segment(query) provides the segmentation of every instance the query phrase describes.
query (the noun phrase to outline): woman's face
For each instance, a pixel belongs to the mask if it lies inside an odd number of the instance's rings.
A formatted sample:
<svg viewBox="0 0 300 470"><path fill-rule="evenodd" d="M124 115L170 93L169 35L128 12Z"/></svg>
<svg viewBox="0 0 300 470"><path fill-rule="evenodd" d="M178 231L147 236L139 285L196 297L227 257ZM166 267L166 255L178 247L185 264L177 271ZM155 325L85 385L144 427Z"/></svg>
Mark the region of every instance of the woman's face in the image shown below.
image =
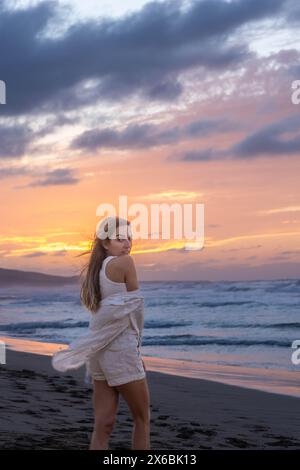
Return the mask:
<svg viewBox="0 0 300 470"><path fill-rule="evenodd" d="M124 227L117 228L116 231L116 237L110 239L108 244L105 243L106 248L107 246L107 251L108 255L117 256L119 256L123 254L129 254L131 250L132 244L131 231L128 231L128 226L126 227L122 226Z"/></svg>

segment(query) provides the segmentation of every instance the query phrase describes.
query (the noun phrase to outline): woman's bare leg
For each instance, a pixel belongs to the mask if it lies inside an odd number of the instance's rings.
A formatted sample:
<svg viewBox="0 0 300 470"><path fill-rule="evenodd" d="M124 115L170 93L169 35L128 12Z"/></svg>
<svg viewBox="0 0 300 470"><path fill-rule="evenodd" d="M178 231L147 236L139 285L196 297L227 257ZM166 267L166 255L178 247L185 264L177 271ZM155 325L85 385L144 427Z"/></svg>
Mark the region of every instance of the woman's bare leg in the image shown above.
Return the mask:
<svg viewBox="0 0 300 470"><path fill-rule="evenodd" d="M118 391L108 385L107 380L93 380L93 395L94 417L94 428L89 449L92 450L103 450L108 449L108 442L114 426L119 402L119 395Z"/></svg>
<svg viewBox="0 0 300 470"><path fill-rule="evenodd" d="M132 449L150 449L150 397L147 379L143 379L134 381L129 383L114 387L123 397L127 403L132 414L134 422L134 426L132 438Z"/></svg>

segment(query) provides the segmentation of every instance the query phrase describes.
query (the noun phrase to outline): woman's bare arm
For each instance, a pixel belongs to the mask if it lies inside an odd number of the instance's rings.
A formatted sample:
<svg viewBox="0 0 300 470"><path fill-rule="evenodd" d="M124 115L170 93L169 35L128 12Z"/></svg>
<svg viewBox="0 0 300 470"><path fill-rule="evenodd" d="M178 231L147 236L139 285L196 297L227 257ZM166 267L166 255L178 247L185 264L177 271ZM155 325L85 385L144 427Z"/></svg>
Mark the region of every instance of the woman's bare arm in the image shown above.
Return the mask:
<svg viewBox="0 0 300 470"><path fill-rule="evenodd" d="M138 289L139 287L136 270L134 261L131 255L124 255L122 260L123 267L125 275L125 280L127 291L132 291ZM146 371L146 367L144 362L142 358L142 363L145 371Z"/></svg>
<svg viewBox="0 0 300 470"><path fill-rule="evenodd" d="M128 291L132 291L138 289L139 287L135 265L134 261L130 254L126 255L124 255L120 258L122 258L122 267L124 271L125 282L127 290Z"/></svg>

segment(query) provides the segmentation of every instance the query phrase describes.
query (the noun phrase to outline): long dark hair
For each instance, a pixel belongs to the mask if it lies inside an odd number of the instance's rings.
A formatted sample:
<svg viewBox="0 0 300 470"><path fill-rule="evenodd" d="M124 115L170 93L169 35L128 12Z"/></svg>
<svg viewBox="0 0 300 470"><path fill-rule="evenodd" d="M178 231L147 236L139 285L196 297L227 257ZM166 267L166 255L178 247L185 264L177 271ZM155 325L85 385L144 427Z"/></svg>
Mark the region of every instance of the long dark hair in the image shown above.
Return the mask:
<svg viewBox="0 0 300 470"><path fill-rule="evenodd" d="M102 299L101 294L99 274L104 260L107 256L107 251L103 244L103 240L97 237L97 233L95 231L90 250L80 254L79 256L90 254L90 257L88 261L81 270L79 277L81 281L80 296L81 303L89 310L94 313L98 310ZM115 216L115 224L116 230L120 225L124 225L124 221L127 225L131 224L128 220ZM108 234L108 239L112 236L112 231L108 222L104 225L104 229Z"/></svg>

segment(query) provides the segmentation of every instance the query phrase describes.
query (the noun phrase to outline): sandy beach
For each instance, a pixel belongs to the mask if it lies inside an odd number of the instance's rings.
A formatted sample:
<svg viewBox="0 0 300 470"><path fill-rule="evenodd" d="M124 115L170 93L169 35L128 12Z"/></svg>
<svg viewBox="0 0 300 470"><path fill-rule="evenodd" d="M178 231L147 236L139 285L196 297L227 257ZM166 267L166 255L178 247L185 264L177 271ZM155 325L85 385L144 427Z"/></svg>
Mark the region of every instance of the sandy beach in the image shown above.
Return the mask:
<svg viewBox="0 0 300 470"><path fill-rule="evenodd" d="M151 358L144 357L146 365L151 398L151 449L294 449L300 449L300 399L294 396L272 393L209 380L180 376L170 373L164 373L151 370ZM1 388L1 418L0 433L1 449L88 449L93 424L92 389L84 383L84 368L65 374L58 373L51 366L49 349L43 354L24 352L8 349L6 353L6 364L0 366ZM126 402L120 397L117 422L110 441L110 449L130 449L131 443L132 420Z"/></svg>

